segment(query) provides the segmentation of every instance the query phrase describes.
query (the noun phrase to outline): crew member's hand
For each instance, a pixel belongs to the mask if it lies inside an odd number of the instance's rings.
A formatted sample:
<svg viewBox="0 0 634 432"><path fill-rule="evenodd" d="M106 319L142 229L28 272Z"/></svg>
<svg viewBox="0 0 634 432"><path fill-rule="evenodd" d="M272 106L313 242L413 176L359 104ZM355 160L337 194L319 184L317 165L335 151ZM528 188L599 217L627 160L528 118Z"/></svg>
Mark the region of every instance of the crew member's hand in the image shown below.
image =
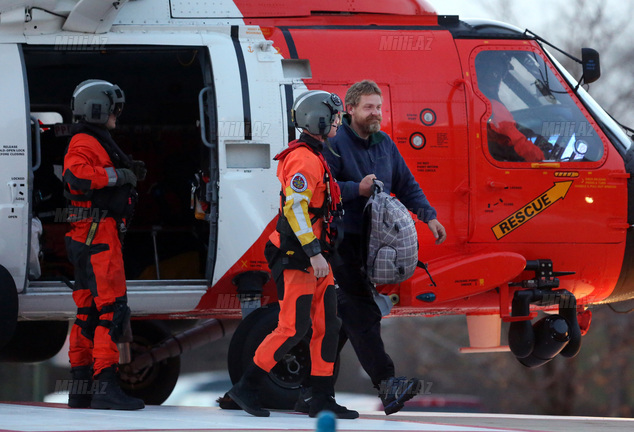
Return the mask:
<svg viewBox="0 0 634 432"><path fill-rule="evenodd" d="M310 257L310 262L314 272L315 277L319 278L327 276L329 272L329 267L328 263L321 253L317 254L317 255Z"/></svg>
<svg viewBox="0 0 634 432"><path fill-rule="evenodd" d="M373 180L377 178L374 174L370 174L368 175L362 179L359 185L359 194L360 196L369 197L372 195L373 189Z"/></svg>
<svg viewBox="0 0 634 432"><path fill-rule="evenodd" d="M132 167L131 169L139 181L144 181L147 173L147 170L146 166L144 162L139 160L132 160Z"/></svg>
<svg viewBox="0 0 634 432"><path fill-rule="evenodd" d="M436 219L428 221L428 226L430 230L433 234L436 239L436 245L443 243L446 239L446 231L442 224Z"/></svg>
<svg viewBox="0 0 634 432"><path fill-rule="evenodd" d="M129 169L125 168L115 170L117 175L116 186L121 186L126 184L130 184L136 188L137 182L137 178L133 172Z"/></svg>

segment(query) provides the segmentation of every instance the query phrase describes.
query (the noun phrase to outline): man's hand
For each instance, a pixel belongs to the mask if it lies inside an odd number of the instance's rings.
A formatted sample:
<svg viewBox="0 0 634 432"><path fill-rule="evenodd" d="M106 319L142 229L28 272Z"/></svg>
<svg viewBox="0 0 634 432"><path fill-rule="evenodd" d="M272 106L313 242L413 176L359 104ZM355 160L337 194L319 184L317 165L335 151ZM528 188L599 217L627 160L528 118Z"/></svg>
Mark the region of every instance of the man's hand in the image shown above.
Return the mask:
<svg viewBox="0 0 634 432"><path fill-rule="evenodd" d="M377 178L374 174L370 174L368 175L362 179L359 185L359 194L360 196L369 197L372 195L373 189L373 180Z"/></svg>
<svg viewBox="0 0 634 432"><path fill-rule="evenodd" d="M129 169L125 168L115 169L117 175L116 186L121 186L126 184L130 184L136 188L137 182L137 178L133 172Z"/></svg>
<svg viewBox="0 0 634 432"><path fill-rule="evenodd" d="M445 229L441 223L437 219L433 219L427 223L430 230L433 234L436 239L436 244L438 245L442 243L446 240L446 233Z"/></svg>
<svg viewBox="0 0 634 432"><path fill-rule="evenodd" d="M310 257L310 262L314 272L315 277L319 278L327 276L329 272L329 267L328 263L321 253L317 254L317 255Z"/></svg>

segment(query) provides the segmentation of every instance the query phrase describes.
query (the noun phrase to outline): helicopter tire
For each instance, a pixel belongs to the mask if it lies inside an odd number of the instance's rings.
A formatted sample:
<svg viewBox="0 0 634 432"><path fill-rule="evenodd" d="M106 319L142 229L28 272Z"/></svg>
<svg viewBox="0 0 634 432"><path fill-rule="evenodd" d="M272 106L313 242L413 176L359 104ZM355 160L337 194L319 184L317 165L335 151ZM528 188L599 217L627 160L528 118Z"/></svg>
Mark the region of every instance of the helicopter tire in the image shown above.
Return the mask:
<svg viewBox="0 0 634 432"><path fill-rule="evenodd" d="M160 405L170 396L176 384L180 371L180 357L176 356L157 362L135 374L131 374L124 365L120 365L119 382L121 387L128 395L142 399L148 405ZM132 358L149 350L155 345L171 336L171 332L161 321L145 320L133 320L131 323L133 338L131 345Z"/></svg>
<svg viewBox="0 0 634 432"><path fill-rule="evenodd" d="M15 283L9 271L4 267L0 265L0 350L11 340L17 326L18 312L18 296Z"/></svg>

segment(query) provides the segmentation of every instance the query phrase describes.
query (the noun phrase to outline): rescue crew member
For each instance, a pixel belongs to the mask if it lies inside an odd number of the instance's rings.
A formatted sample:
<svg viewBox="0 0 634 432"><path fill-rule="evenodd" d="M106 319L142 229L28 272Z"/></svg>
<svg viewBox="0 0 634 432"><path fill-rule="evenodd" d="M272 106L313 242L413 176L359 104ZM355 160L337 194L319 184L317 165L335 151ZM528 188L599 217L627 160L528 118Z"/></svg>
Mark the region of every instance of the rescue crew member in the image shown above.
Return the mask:
<svg viewBox="0 0 634 432"><path fill-rule="evenodd" d="M420 386L418 378L395 377L394 363L385 350L380 331L381 310L374 300L375 288L366 275L363 264L365 259L362 253L362 218L364 206L373 189L373 179L383 181L385 192L392 193L421 220L426 223L436 239L436 245L446 240L445 227L438 221L435 209L431 206L394 143L386 133L380 131L382 99L381 89L373 81L365 80L351 86L347 92L345 100L347 112L335 137L331 139L332 151L325 151L325 157L341 189L345 211L343 222L345 235L338 249L342 264L332 268L337 282L338 314L342 321L339 350L349 339L361 364L379 393L386 414L392 414L400 410L405 402L417 394Z"/></svg>
<svg viewBox="0 0 634 432"><path fill-rule="evenodd" d="M136 198L137 177L133 171L142 172L143 168L123 153L112 138L109 131L115 128L125 101L124 93L118 86L102 80L92 80L81 82L73 92L71 107L75 122L72 128L73 135L64 159L63 179L65 184L65 194L70 201L69 220L71 227L65 238L68 256L75 269L75 280L73 298L77 306L77 316L71 330L69 354L73 382L81 381L87 385L73 385L68 404L72 408L83 408L133 410L145 408L143 400L127 396L119 386L116 377L119 359L118 342L129 324L130 312L127 302L125 277L120 236L130 218Z"/></svg>
<svg viewBox="0 0 634 432"><path fill-rule="evenodd" d="M478 87L489 100L492 112L487 124L487 132L489 151L494 158L501 161L532 162L539 162L544 160L544 153L540 147L531 141L519 130L513 117L499 97L500 86L511 66L504 53L496 51L485 51L478 54L475 61L476 71L478 82ZM550 147L546 141L544 149ZM542 136L540 142L545 141Z"/></svg>
<svg viewBox="0 0 634 432"><path fill-rule="evenodd" d="M336 296L333 276L327 259L333 233L329 224L340 210L340 192L322 155L324 140L335 135L342 105L339 96L323 91L308 91L297 98L292 109L295 126L304 130L299 139L290 143L288 148L274 158L279 161L277 175L281 185L281 209L276 229L265 246L265 255L277 286L280 309L278 327L264 339L256 351L253 360L241 378L227 394L244 410L255 416L267 417L271 413L263 407L258 398L259 385L269 372L285 354L303 338L312 325L312 335L310 344L312 396L307 411L312 418L323 410L333 411L338 418L358 418L358 413L337 404L334 398L333 368L337 353L337 343L340 324L336 311Z"/></svg>

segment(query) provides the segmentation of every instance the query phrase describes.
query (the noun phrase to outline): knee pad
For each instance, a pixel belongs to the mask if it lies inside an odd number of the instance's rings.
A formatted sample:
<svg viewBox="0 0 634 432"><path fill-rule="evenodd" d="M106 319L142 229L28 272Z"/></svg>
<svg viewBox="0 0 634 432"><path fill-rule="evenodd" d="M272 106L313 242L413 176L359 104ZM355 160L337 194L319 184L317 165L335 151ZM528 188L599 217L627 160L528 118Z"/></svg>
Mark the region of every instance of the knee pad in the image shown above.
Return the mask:
<svg viewBox="0 0 634 432"><path fill-rule="evenodd" d="M322 343L322 358L328 362L335 362L338 350L337 350L340 328L341 330L341 320L337 315L337 294L334 286L328 286L325 293L324 298L325 322L325 334Z"/></svg>
<svg viewBox="0 0 634 432"><path fill-rule="evenodd" d="M96 327L99 323L99 314L95 305L93 301L93 303L90 307L78 308L77 313L79 315L85 315L88 317L84 320L76 318L75 325L78 325L81 329L81 334L85 337L91 341L93 341Z"/></svg>
<svg viewBox="0 0 634 432"><path fill-rule="evenodd" d="M114 304L105 306L101 310L101 315L113 312L112 321L101 319L100 324L101 325L109 328L109 335L115 343L126 341L123 336L129 337L132 334L129 331L130 325L131 311L126 301L117 300Z"/></svg>
<svg viewBox="0 0 634 432"><path fill-rule="evenodd" d="M311 306L313 297L312 295L303 295L297 298L296 306L296 320L295 318L296 326L296 333L295 337L298 341L302 339L307 332L311 329L312 323L310 317Z"/></svg>

